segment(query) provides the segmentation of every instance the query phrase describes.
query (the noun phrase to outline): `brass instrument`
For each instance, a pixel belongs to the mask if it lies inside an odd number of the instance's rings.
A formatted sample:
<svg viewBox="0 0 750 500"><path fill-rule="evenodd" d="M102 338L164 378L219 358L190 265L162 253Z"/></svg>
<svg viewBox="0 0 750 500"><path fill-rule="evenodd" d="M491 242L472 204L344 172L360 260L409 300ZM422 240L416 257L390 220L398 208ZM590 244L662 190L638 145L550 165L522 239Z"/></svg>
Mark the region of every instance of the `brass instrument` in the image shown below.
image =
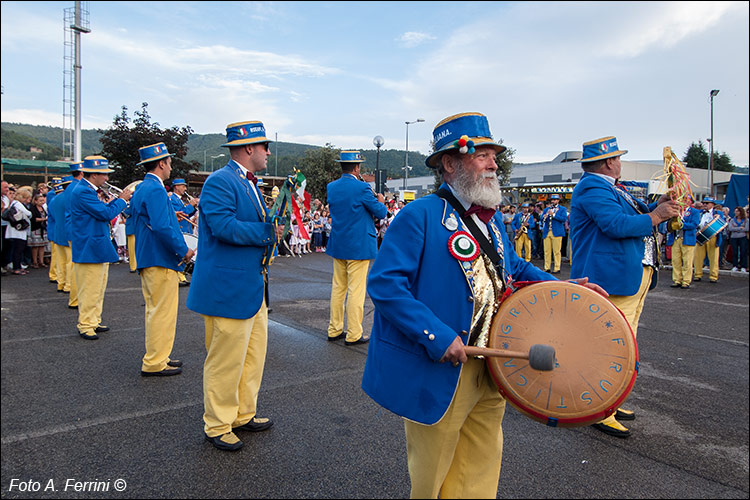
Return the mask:
<svg viewBox="0 0 750 500"><path fill-rule="evenodd" d="M514 240L517 240L521 235L526 234L528 233L528 229L527 225L528 221L531 216L531 214L526 214L522 216L521 227L520 229L516 231L516 234Z"/></svg>
<svg viewBox="0 0 750 500"><path fill-rule="evenodd" d="M101 187L105 192L109 198L119 198L122 193L127 190L134 192L135 188L143 181L139 180L131 183L122 189L107 182L105 182Z"/></svg>

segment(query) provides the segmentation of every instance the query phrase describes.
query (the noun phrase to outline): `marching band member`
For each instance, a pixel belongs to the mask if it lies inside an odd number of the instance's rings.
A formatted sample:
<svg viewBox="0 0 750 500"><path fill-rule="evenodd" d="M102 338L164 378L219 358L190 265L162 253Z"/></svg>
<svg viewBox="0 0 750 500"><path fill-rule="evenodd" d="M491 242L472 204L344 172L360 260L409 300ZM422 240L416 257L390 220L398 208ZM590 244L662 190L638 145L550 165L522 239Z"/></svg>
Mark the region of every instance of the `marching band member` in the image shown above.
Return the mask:
<svg viewBox="0 0 750 500"><path fill-rule="evenodd" d="M717 283L719 275L719 249L717 242L720 232L716 232L704 245L698 245L695 251L694 264L694 281L701 281L703 273L704 258L708 257L709 263L709 283ZM702 201L705 209L701 217L698 230L702 229L712 222L715 216L719 217L722 222L725 219L721 210L715 210L716 201L711 198L707 198Z"/></svg>
<svg viewBox="0 0 750 500"><path fill-rule="evenodd" d="M560 273L562 240L566 233L565 228L565 223L567 219L567 211L565 207L560 205L560 194L552 194L550 197L551 205L545 209L542 215L543 236L544 248L544 269L546 273L552 270L552 274L556 274ZM554 255L554 268L552 267L551 261Z"/></svg>
<svg viewBox="0 0 750 500"><path fill-rule="evenodd" d="M58 249L54 241L55 233L55 228L56 222L51 211L52 202L57 194L63 191L62 186L60 186L61 178L55 177L50 181L52 188L48 193L46 199L48 216L47 225L47 231L50 248L49 281L58 285L58 291L60 291L57 273Z"/></svg>
<svg viewBox="0 0 750 500"><path fill-rule="evenodd" d="M193 234L193 225L188 220L196 214L196 207L199 201L197 198L191 198L188 202L185 198L187 187L185 180L181 178L176 178L171 184L172 191L168 196L174 211L177 216L180 229L182 233ZM187 286L190 284L184 273L180 271L178 275L180 286Z"/></svg>
<svg viewBox="0 0 750 500"><path fill-rule="evenodd" d="M132 210L130 206L123 211L123 215L125 218L125 225L127 244L129 267L129 273L135 273L137 269L137 263L135 245L135 229L134 220L132 217Z"/></svg>
<svg viewBox="0 0 750 500"><path fill-rule="evenodd" d="M531 242L529 230L535 226L535 221L530 211L530 206L528 202L521 205L522 211L514 216L511 226L515 233L515 251L519 257L523 256L526 262L530 262L531 258ZM525 254L521 253L525 250Z"/></svg>
<svg viewBox="0 0 750 500"><path fill-rule="evenodd" d="M268 320L267 295L267 267L275 242L280 240L284 227L274 226L256 182L255 174L265 169L271 141L265 137L265 128L260 121L251 121L227 125L227 144L231 159L228 164L208 177L201 192L198 249L187 306L204 317L207 355L204 365L203 385L204 397L204 436L218 449L228 451L239 450L243 444L233 431L262 432L273 425L272 419L257 417L257 401L266 356Z"/></svg>
<svg viewBox="0 0 750 500"><path fill-rule="evenodd" d="M362 323L368 270L371 260L375 258L377 251L377 235L373 218L384 219L387 215L387 211L382 193L376 196L368 184L359 180L360 164L364 162L359 151L341 151L339 161L342 171L341 177L327 185L327 202L330 208L331 218L331 235L325 252L334 259L334 266L330 305L330 316L328 328L328 340L333 341L345 338L345 345L354 345L369 342L363 335ZM343 333L345 309L347 314L347 334Z"/></svg>
<svg viewBox="0 0 750 500"><path fill-rule="evenodd" d="M689 206L685 211L681 219L682 223L682 229L675 231L668 231L667 236L666 245L671 245L672 249L671 253L672 275L673 284L670 287L677 288L688 289L692 280L696 242L696 232L700 219L700 211L693 206Z"/></svg>
<svg viewBox="0 0 750 500"><path fill-rule="evenodd" d="M170 359L175 337L179 299L177 274L183 262L188 262L195 252L187 247L174 214L163 183L171 174L172 156L163 142L139 148L140 165L144 165L147 172L142 183L138 185L131 200L130 207L135 233L135 248L145 304L145 340L146 352L142 360L141 376L169 376L181 373L182 361Z"/></svg>
<svg viewBox="0 0 750 500"><path fill-rule="evenodd" d="M618 149L616 138L611 136L584 143L581 163L584 174L574 189L571 202L570 235L572 242L572 254L571 278L587 276L610 293L609 300L622 311L635 335L647 292L656 286L656 272L658 268L658 249L653 230L659 223L679 214L679 206L666 195L648 206L636 199L617 183L621 173L620 156L628 152ZM616 420L633 420L636 414L619 408L614 414L593 427L608 434L622 438L630 436L630 431Z"/></svg>
<svg viewBox="0 0 750 500"><path fill-rule="evenodd" d="M363 390L377 403L404 418L411 498L495 498L497 494L503 446L502 422L506 404L482 359L465 356L464 344L475 344L485 314L491 315L510 278L517 280L552 280L556 279L523 260L511 249L500 214L494 212L501 199L495 156L507 148L493 141L486 116L476 113L466 113L445 118L433 130L435 151L425 162L440 173L444 182L439 192L409 203L390 224L372 268L367 287L376 309L362 384ZM479 237L499 259L483 252Z"/></svg>
<svg viewBox="0 0 750 500"><path fill-rule="evenodd" d="M109 169L107 159L101 156L87 156L83 162L84 177L71 193L71 229L72 255L78 288L78 298L79 312L77 328L80 336L87 340L97 340L98 334L110 330L107 326L101 325L101 316L108 277L109 264L119 260L117 253L111 242L111 234L110 221L125 209L132 194L130 190L123 191L119 197L108 203L101 201L98 196L102 185L108 180L108 176L113 170Z"/></svg>
<svg viewBox="0 0 750 500"><path fill-rule="evenodd" d="M84 163L79 162L70 164L70 170L72 179L68 189L72 193L66 197L65 206L65 221L66 233L68 240L68 247L70 250L70 255L66 257L67 264L66 275L70 281L70 292L68 296L68 308L73 309L78 309L78 292L74 266L76 266L72 259L72 218L70 208L70 201L74 188L83 178L83 173L81 169Z"/></svg>
<svg viewBox="0 0 750 500"><path fill-rule="evenodd" d="M55 196L49 206L49 211L52 215L54 222L53 228L55 232L49 236L57 247L56 260L57 291L69 294L71 289L71 277L67 271L73 267L68 264L72 259L72 255L69 240L65 216L66 207L72 193L70 186L73 179L72 176L64 176L58 185L60 190Z"/></svg>

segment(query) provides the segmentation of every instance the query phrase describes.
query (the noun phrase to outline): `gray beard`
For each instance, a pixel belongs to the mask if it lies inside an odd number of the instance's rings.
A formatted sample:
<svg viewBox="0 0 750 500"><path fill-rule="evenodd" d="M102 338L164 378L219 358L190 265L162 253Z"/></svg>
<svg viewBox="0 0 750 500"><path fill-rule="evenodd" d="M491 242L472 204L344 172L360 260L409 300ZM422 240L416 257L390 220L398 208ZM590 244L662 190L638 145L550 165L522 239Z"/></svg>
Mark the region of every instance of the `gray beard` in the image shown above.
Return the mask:
<svg viewBox="0 0 750 500"><path fill-rule="evenodd" d="M465 170L462 164L459 164L453 180L452 186L462 200L487 208L495 209L502 202L499 181L496 175L490 173L486 178L482 173L480 178L475 178L473 174ZM490 184L486 184L487 177L491 179Z"/></svg>

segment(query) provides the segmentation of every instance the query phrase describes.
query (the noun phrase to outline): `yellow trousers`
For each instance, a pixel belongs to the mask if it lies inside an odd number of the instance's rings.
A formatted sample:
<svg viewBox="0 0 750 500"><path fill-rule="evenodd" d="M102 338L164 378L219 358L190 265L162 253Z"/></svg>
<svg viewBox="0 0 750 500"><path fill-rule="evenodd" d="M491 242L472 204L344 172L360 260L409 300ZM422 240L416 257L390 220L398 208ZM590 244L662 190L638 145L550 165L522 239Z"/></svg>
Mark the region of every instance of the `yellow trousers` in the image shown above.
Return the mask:
<svg viewBox="0 0 750 500"><path fill-rule="evenodd" d="M531 258L531 241L527 233L523 233L517 238L515 242L515 247L516 253L519 257L523 257L526 262L530 262ZM521 254L524 249L525 251L525 256Z"/></svg>
<svg viewBox="0 0 750 500"><path fill-rule="evenodd" d="M135 235L127 235L127 243L129 264L129 268L131 272L135 272L137 270L137 266L135 248Z"/></svg>
<svg viewBox="0 0 750 500"><path fill-rule="evenodd" d="M70 247L63 247L67 248L66 253L66 259L67 263L66 270L66 279L68 279L70 284L70 292L68 298L68 306L78 306L78 294L76 277L74 268L75 264L72 259L72 243L69 242Z"/></svg>
<svg viewBox="0 0 750 500"><path fill-rule="evenodd" d="M204 365L203 383L204 399L204 431L210 438L231 432L233 427L238 427L250 421L256 414L258 395L263 373L267 347L268 309L265 301L256 315L250 319L242 320L203 315L205 326L207 356Z"/></svg>
<svg viewBox="0 0 750 500"><path fill-rule="evenodd" d="M708 256L709 264L709 279L712 281L717 281L719 276L719 249L716 244L717 237L715 236L707 241L704 245L696 245L694 261L694 268L695 278L702 278L703 272L703 263L706 256Z"/></svg>
<svg viewBox="0 0 750 500"><path fill-rule="evenodd" d="M176 328L179 299L179 289L176 271L161 267L149 267L141 270L140 276L145 305L145 344L146 352L142 360L142 372L157 372L166 369L174 343Z"/></svg>
<svg viewBox="0 0 750 500"><path fill-rule="evenodd" d="M54 242L50 241L50 253L49 276L49 281L57 281L57 260L58 246Z"/></svg>
<svg viewBox="0 0 750 500"><path fill-rule="evenodd" d="M641 284L636 294L630 296L616 295L609 295L609 300L622 311L630 326L635 337L637 334L639 319L643 309L653 273L653 268L647 266L643 266L643 271Z"/></svg>
<svg viewBox="0 0 750 500"><path fill-rule="evenodd" d="M611 295L607 298L622 311L633 332L634 336L637 336L637 332L640 315L641 315L650 284L653 272L653 268L647 266L643 266L643 273L640 287L637 293L631 296ZM614 414L599 422L605 424L613 424L616 420Z"/></svg>
<svg viewBox="0 0 750 500"><path fill-rule="evenodd" d="M62 290L66 292L70 292L70 276L67 275L68 265L68 261L72 259L72 253L71 248L55 244L57 247L56 270L57 280L58 284L57 289Z"/></svg>
<svg viewBox="0 0 750 500"><path fill-rule="evenodd" d="M101 318L103 306L103 302L108 279L109 263L77 263L74 267L78 288L78 296L79 314L77 327L79 332L85 335L93 335L95 328L101 325Z"/></svg>
<svg viewBox="0 0 750 500"><path fill-rule="evenodd" d="M549 231L546 238L544 240L544 270L549 271L549 270L560 271L562 254L561 256L562 237L554 237L552 231ZM551 266L552 257L554 257L554 270Z"/></svg>
<svg viewBox="0 0 750 500"><path fill-rule="evenodd" d="M503 447L502 421L504 416L506 403L488 372L485 361L470 357L462 368L455 395L446 413L439 422L431 426L405 420L405 427L409 473L411 481L411 498L472 498L496 498L499 480Z"/></svg>
<svg viewBox="0 0 750 500"><path fill-rule="evenodd" d="M344 323L344 315L346 311L347 331L346 341L352 342L361 338L363 333L362 323L366 290L367 276L370 260L348 260L334 259L334 267L330 305L330 318L328 328L328 337L335 337L343 333Z"/></svg>
<svg viewBox="0 0 750 500"><path fill-rule="evenodd" d="M695 246L683 245L683 237L675 238L672 248L672 277L673 283L683 285L689 285L692 280L695 251Z"/></svg>

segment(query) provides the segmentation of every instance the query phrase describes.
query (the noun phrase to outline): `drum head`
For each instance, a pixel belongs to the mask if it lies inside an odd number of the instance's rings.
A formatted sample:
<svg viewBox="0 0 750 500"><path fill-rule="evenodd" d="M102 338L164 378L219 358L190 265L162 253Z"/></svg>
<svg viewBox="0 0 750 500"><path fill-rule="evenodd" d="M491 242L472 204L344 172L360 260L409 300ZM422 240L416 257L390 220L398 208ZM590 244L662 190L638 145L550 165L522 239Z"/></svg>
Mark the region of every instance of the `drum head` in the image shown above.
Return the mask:
<svg viewBox="0 0 750 500"><path fill-rule="evenodd" d="M187 233L183 233L184 240L187 245L189 249L196 251L191 260L193 263L197 256L198 241L198 237Z"/></svg>
<svg viewBox="0 0 750 500"><path fill-rule="evenodd" d="M512 405L530 418L551 426L570 427L584 426L600 421L613 413L626 398L632 389L638 370L638 350L632 330L620 310L602 296L585 287L564 281L552 281L530 285L516 291L502 303L493 320L490 333L489 347L508 350L527 352L533 344L551 345L556 351L556 364L552 371L534 371L525 359L487 358L490 371L500 391Z"/></svg>

